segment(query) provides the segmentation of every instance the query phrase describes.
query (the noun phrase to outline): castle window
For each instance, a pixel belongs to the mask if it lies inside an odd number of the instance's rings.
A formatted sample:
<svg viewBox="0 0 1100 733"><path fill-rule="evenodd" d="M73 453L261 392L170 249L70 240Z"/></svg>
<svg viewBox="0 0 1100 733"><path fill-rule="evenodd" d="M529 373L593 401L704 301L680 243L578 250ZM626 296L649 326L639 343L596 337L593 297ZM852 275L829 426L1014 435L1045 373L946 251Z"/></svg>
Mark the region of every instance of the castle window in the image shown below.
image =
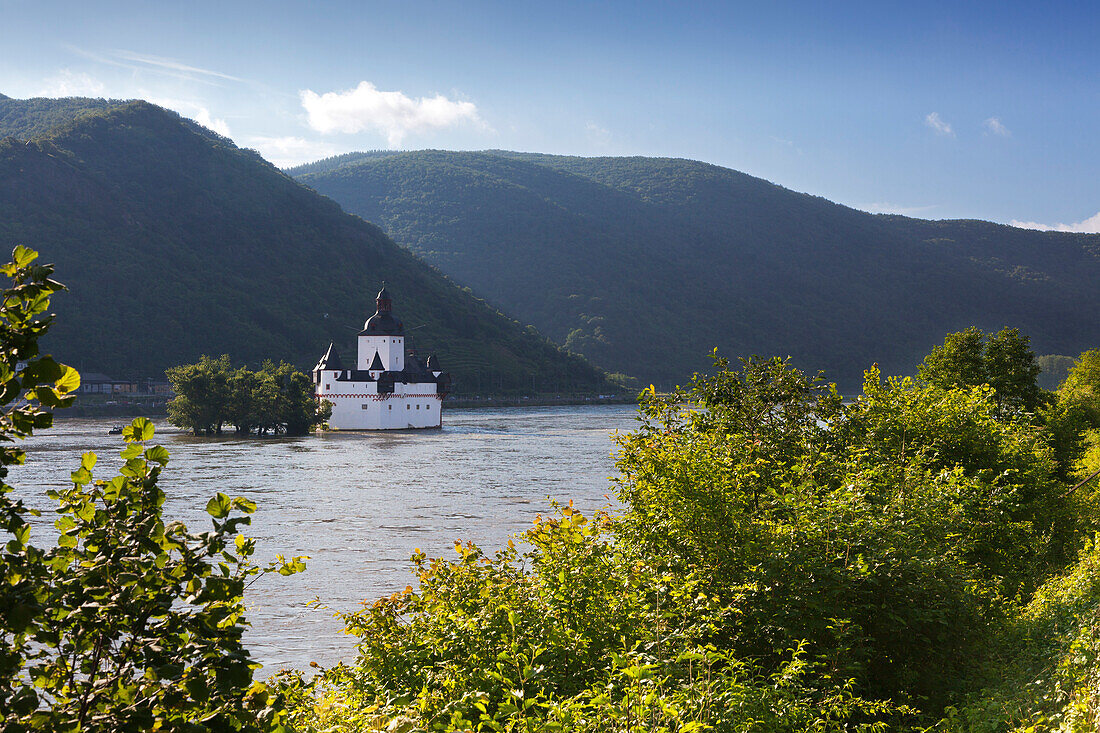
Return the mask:
<svg viewBox="0 0 1100 733"><path fill-rule="evenodd" d="M331 388L331 384L326 384L326 390L330 390Z"/></svg>
<svg viewBox="0 0 1100 733"><path fill-rule="evenodd" d="M407 404L406 405L407 410L412 408L411 407L411 406Z"/></svg>
<svg viewBox="0 0 1100 733"><path fill-rule="evenodd" d="M363 410L367 410L368 409L368 405L367 403L363 403L361 406L361 407Z"/></svg>
<svg viewBox="0 0 1100 733"><path fill-rule="evenodd" d="M420 409L420 405L418 404L417 403L416 409L418 410Z"/></svg>

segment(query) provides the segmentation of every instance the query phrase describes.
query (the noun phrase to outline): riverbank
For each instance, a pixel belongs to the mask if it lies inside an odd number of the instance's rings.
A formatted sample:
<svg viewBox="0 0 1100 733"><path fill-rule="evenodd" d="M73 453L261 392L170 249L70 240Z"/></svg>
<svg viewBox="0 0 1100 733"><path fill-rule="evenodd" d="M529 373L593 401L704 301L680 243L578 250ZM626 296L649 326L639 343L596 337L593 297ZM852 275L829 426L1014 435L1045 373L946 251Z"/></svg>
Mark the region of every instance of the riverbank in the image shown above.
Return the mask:
<svg viewBox="0 0 1100 733"><path fill-rule="evenodd" d="M618 404L634 404L638 401L635 395L537 395L535 396L479 396L447 397L444 401L444 406L449 409L461 409L536 406L568 406Z"/></svg>
<svg viewBox="0 0 1100 733"><path fill-rule="evenodd" d="M635 404L638 399L633 395L572 395L497 396L454 396L444 399L445 409L471 409L508 407L565 406ZM72 407L58 411L54 414L58 419L75 418L102 418L163 417L167 415L167 397L157 396L104 400L94 396L80 397Z"/></svg>
<svg viewBox="0 0 1100 733"><path fill-rule="evenodd" d="M142 416L147 417L163 417L167 415L167 397L158 395L135 397L116 395L112 400L96 399L101 396L79 396L71 407L56 411L54 414L57 419L76 418L129 418Z"/></svg>

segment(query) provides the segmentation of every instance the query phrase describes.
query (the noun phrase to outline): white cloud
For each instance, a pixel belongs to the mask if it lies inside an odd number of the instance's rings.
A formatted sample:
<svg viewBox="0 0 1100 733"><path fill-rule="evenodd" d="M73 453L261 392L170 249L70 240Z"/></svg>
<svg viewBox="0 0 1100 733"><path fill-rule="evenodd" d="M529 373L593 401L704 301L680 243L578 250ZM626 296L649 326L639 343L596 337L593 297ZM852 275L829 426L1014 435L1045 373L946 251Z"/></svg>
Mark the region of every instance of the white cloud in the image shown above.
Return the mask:
<svg viewBox="0 0 1100 733"><path fill-rule="evenodd" d="M802 149L792 140L773 135L769 135L769 139L770 139L777 144L782 146L794 152L800 157L803 153Z"/></svg>
<svg viewBox="0 0 1100 733"><path fill-rule="evenodd" d="M987 132L999 136L1006 137L1010 137L1011 133L997 117L989 117L983 124Z"/></svg>
<svg viewBox="0 0 1100 733"><path fill-rule="evenodd" d="M193 101L145 96L148 102L173 110L186 117L191 119L225 137L231 137L230 128L224 119L214 118L208 108L202 104Z"/></svg>
<svg viewBox="0 0 1100 733"><path fill-rule="evenodd" d="M585 124L585 130L589 145L598 150L609 150L611 145L612 137L610 131L606 128L593 121L590 121Z"/></svg>
<svg viewBox="0 0 1100 733"><path fill-rule="evenodd" d="M934 130L937 134L950 137L955 136L952 126L941 118L937 112L931 112L925 118L925 124Z"/></svg>
<svg viewBox="0 0 1100 733"><path fill-rule="evenodd" d="M910 216L929 211L936 208L936 205L914 206L906 206L883 202L858 205L855 207L867 212L877 214L894 214Z"/></svg>
<svg viewBox="0 0 1100 733"><path fill-rule="evenodd" d="M1070 224L1061 223L1053 225L1049 225L1031 221L1011 220L1010 225L1018 228L1077 233L1100 233L1100 211L1097 214L1082 221Z"/></svg>
<svg viewBox="0 0 1100 733"><path fill-rule="evenodd" d="M302 106L307 111L310 128L322 133L355 133L372 130L386 135L389 146L399 146L407 134L448 127L465 122L484 125L473 102L453 101L441 95L413 99L399 91L379 91L371 82L363 81L354 89L341 92L328 92L320 95L310 90L300 91Z"/></svg>
<svg viewBox="0 0 1100 733"><path fill-rule="evenodd" d="M590 133L598 137L605 138L611 135L610 134L609 130L594 122L591 121L585 124L585 129Z"/></svg>
<svg viewBox="0 0 1100 733"><path fill-rule="evenodd" d="M336 155L338 151L336 147L331 144L292 136L280 137L253 136L247 139L248 145L258 150L265 159L280 168L290 167Z"/></svg>
<svg viewBox="0 0 1100 733"><path fill-rule="evenodd" d="M45 86L33 95L40 97L71 97L75 96L94 97L100 97L104 95L105 87L103 83L83 72L74 72L69 69L63 69L55 75L44 81Z"/></svg>

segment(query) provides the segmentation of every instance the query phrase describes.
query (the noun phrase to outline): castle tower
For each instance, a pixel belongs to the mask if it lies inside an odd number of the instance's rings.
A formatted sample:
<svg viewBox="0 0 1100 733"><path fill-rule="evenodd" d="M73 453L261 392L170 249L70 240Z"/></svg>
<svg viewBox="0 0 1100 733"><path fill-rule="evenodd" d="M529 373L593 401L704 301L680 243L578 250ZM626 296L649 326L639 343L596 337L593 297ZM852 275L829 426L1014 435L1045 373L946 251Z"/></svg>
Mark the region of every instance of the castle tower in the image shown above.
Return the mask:
<svg viewBox="0 0 1100 733"><path fill-rule="evenodd" d="M358 349L357 368L364 371L371 370L376 354L380 358L383 368L388 371L404 371L405 341L403 323L392 316L392 301L384 284L376 297L376 311L364 324L363 330L358 334Z"/></svg>

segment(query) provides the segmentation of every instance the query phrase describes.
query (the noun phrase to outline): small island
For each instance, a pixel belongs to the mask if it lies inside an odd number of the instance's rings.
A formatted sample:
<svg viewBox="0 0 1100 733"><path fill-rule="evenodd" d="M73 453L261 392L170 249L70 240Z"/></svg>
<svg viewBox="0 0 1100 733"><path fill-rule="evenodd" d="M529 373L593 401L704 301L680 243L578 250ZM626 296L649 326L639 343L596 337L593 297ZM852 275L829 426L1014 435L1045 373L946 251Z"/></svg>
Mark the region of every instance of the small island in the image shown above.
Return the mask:
<svg viewBox="0 0 1100 733"><path fill-rule="evenodd" d="M392 300L384 285L376 297L376 312L367 319L357 338L357 358L354 365L344 366L332 343L312 372L318 402L328 401L332 405L328 428L336 430L381 430L441 427L442 401L449 390L450 376L442 371L434 354L423 363L412 353L406 354L404 324L392 315Z"/></svg>

